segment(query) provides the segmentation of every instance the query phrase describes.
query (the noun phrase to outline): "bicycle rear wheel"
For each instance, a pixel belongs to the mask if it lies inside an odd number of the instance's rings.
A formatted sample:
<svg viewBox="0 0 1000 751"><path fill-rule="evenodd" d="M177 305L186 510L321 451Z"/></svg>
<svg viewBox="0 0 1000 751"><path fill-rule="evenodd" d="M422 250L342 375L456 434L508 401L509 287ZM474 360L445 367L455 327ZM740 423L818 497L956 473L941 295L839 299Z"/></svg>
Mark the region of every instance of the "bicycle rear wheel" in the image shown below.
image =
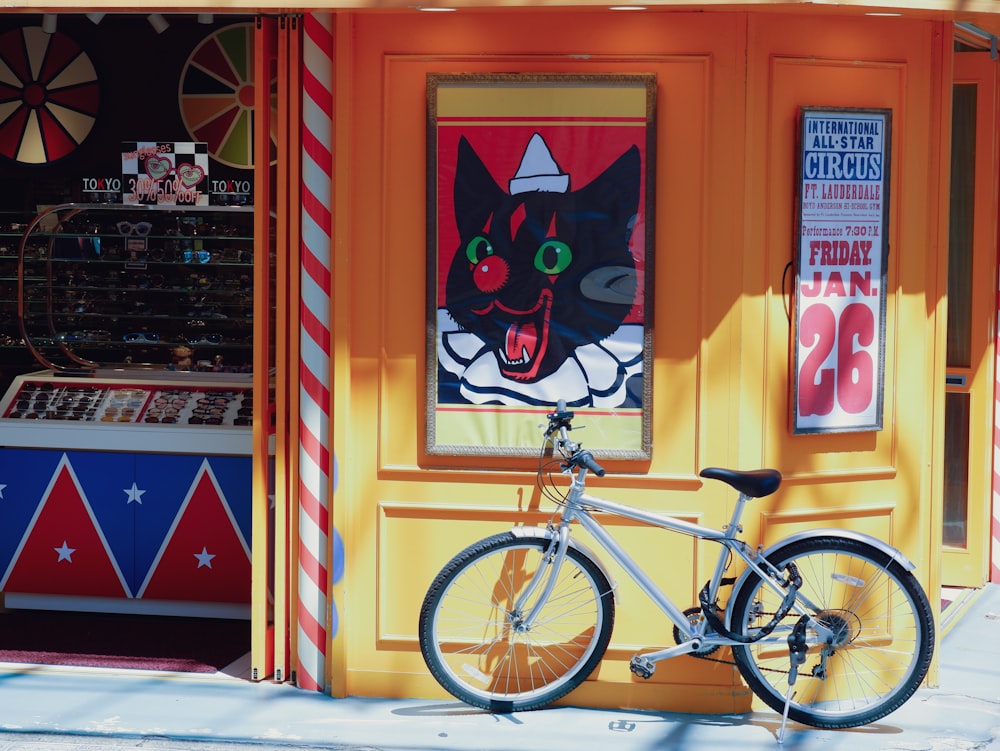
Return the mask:
<svg viewBox="0 0 1000 751"><path fill-rule="evenodd" d="M548 565L545 554L550 540L520 537L508 532L488 538L467 548L450 561L432 583L421 608L419 624L420 645L425 662L437 681L452 695L468 704L493 711L507 712L540 708L567 694L583 682L601 660L609 642L614 620L614 603L610 583L597 565L575 548L570 548L550 595L530 629L522 625L545 582L536 588L529 603L518 602L536 574L544 575Z"/></svg>
<svg viewBox="0 0 1000 751"><path fill-rule="evenodd" d="M934 628L931 608L923 591L913 575L884 552L859 540L829 535L790 543L767 557L778 569L790 562L796 565L803 581L798 598L799 605L808 605L808 612L834 632L829 644L820 642L813 628L808 629L806 663L800 666L789 708L789 719L820 728L850 728L874 722L899 708L917 689L929 669L934 647ZM793 610L766 640L733 648L736 664L752 691L774 710L784 711L790 665L787 637L800 615ZM750 575L733 595L732 630L748 635L771 620L782 599L756 575Z"/></svg>

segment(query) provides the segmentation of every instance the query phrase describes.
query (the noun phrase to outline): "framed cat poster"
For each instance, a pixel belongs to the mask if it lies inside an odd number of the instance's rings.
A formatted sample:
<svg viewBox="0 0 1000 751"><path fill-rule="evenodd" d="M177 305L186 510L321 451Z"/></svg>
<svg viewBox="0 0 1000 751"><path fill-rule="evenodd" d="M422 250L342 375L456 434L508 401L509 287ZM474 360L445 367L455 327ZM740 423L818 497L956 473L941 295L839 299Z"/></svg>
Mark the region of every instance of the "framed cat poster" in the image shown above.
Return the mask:
<svg viewBox="0 0 1000 751"><path fill-rule="evenodd" d="M430 74L428 78L427 396L426 449L428 454L534 456L541 445L540 425L561 398L577 414L586 447L607 458L649 459L651 447L653 191L656 75Z"/></svg>

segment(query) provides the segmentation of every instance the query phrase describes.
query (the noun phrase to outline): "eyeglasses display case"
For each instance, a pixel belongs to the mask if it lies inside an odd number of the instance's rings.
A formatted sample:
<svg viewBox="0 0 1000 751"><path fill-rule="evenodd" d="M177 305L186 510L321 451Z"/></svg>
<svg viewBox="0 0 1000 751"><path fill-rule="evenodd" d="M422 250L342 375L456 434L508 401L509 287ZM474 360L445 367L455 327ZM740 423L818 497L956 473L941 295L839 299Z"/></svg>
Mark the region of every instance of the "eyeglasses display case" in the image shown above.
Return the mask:
<svg viewBox="0 0 1000 751"><path fill-rule="evenodd" d="M0 588L9 607L21 607L249 618L252 446L252 388L250 375L184 373L159 370L111 369L80 378L48 370L16 377L0 403Z"/></svg>

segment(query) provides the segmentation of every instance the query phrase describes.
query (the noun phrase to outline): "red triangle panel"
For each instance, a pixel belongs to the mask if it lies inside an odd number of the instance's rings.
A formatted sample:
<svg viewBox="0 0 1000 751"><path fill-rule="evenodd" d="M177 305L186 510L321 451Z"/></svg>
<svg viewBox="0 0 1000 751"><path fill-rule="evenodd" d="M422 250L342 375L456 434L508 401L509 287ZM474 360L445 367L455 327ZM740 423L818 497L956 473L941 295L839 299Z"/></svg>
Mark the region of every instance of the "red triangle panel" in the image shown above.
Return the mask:
<svg viewBox="0 0 1000 751"><path fill-rule="evenodd" d="M60 464L58 475L49 495L41 500L42 510L27 532L28 537L5 586L5 591L47 594L71 594L83 596L126 597L130 594L125 589L77 486L65 464Z"/></svg>
<svg viewBox="0 0 1000 751"><path fill-rule="evenodd" d="M251 563L246 549L233 521L227 513L224 499L218 493L207 472L202 472L193 493L164 550L142 593L142 598L246 603L250 601Z"/></svg>

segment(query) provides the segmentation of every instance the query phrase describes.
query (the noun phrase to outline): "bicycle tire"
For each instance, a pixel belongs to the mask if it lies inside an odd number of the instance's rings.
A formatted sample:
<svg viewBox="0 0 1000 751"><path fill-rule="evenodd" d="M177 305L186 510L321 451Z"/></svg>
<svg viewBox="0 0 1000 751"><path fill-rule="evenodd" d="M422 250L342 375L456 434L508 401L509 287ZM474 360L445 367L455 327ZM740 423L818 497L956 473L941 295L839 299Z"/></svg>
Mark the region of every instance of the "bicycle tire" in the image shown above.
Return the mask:
<svg viewBox="0 0 1000 751"><path fill-rule="evenodd" d="M934 624L930 603L914 576L885 552L860 540L831 535L792 542L768 555L768 560L779 569L792 562L803 578L798 603L810 603L812 614L839 631L835 645L816 644L816 633L810 629L806 662L799 667L787 716L796 722L820 728L851 728L875 722L896 710L911 697L926 676L934 651ZM733 647L735 662L750 689L775 711L784 712L790 665L787 637L800 615L793 608L768 640ZM755 574L750 574L733 594L732 629L747 636L770 620L782 599Z"/></svg>
<svg viewBox="0 0 1000 751"><path fill-rule="evenodd" d="M544 559L550 540L520 537L508 532L481 540L456 555L435 578L423 601L419 621L420 646L426 665L434 677L451 695L473 706L501 713L542 708L571 692L591 674L608 648L614 621L615 605L609 580L592 560L575 548L569 548L551 595L530 630L519 630L516 620L526 613L513 611L513 605Z"/></svg>

